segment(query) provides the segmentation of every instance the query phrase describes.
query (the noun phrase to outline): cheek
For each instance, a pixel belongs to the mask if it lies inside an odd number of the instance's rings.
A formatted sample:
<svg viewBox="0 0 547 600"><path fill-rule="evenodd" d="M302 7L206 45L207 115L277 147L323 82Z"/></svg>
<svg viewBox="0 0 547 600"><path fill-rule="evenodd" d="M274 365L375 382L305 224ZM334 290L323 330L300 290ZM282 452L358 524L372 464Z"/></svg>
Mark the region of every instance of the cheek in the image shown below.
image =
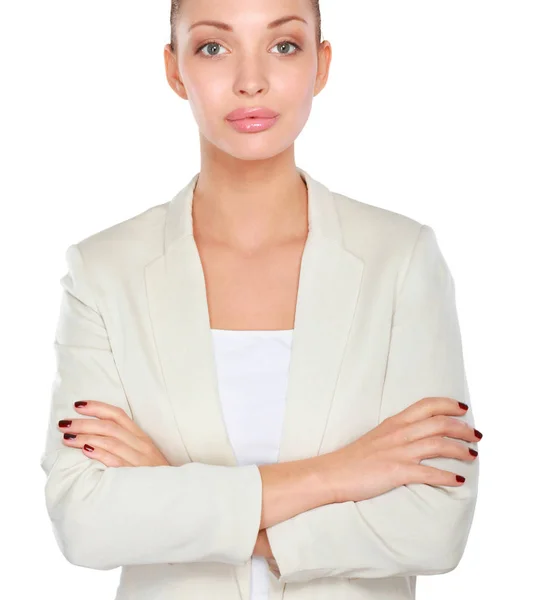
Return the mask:
<svg viewBox="0 0 547 600"><path fill-rule="evenodd" d="M205 119L223 117L223 112L229 112L230 109L226 107L227 92L230 90L229 83L220 71L215 72L213 76L208 76L207 68L187 74L187 80L186 89L189 103L194 116L198 124L203 123Z"/></svg>
<svg viewBox="0 0 547 600"><path fill-rule="evenodd" d="M276 90L276 96L282 101L281 110L292 115L292 120L299 126L308 119L311 109L314 96L315 74L312 69L297 71L288 78L286 74L283 78L279 80L279 84Z"/></svg>
<svg viewBox="0 0 547 600"><path fill-rule="evenodd" d="M271 85L271 90L279 100L283 101L283 98L294 100L299 105L313 98L313 92L315 80L317 73L317 64L309 57L296 59L291 65L280 65L279 70L273 73L270 81ZM280 63L284 62L280 59Z"/></svg>

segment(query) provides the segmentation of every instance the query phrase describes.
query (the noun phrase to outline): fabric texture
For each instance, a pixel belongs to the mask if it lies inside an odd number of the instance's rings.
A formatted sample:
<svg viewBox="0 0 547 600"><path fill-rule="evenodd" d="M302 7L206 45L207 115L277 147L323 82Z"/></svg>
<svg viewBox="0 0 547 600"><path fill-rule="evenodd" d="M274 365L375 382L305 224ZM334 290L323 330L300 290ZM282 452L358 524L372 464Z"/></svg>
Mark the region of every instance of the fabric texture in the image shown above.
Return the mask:
<svg viewBox="0 0 547 600"><path fill-rule="evenodd" d="M287 380L276 379L271 428L259 453L256 433L243 434L233 408L238 399L249 409L249 394L267 394L263 388L246 389L239 398L227 372L216 366L214 334L210 327L204 275L192 230L192 200L199 172L171 200L79 241L66 249L67 271L61 280L62 296L54 343L57 371L52 385L50 417L41 465L46 475L45 501L59 548L70 563L97 570L122 569L115 600L251 600L252 554L259 530L262 506L262 482L257 460L291 461L317 456L339 449L377 426L383 420L425 396L447 396L471 406L461 420L475 425L465 373L453 280L432 228L409 217L333 192L302 169L298 170L308 189L309 232L302 260L290 357L279 347L279 359L287 370ZM471 527L478 490L479 463L438 457L423 462L467 477L462 486L405 485L366 501L329 504L303 513L266 529L280 577L268 571L270 600L413 600L418 576L451 572L461 560ZM58 420L83 417L72 404L89 398L120 406L154 441L171 466L110 468L63 443Z"/></svg>

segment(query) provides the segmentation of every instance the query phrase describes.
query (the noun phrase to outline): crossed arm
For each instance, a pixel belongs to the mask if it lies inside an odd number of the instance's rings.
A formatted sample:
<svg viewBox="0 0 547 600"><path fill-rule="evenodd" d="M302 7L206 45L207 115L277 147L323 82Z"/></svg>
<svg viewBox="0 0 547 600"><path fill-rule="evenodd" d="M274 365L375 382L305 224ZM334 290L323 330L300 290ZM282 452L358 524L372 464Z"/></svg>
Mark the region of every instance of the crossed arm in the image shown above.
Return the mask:
<svg viewBox="0 0 547 600"><path fill-rule="evenodd" d="M462 486L432 486L424 484L409 484L360 502L350 501L323 505L267 528L267 535L280 572L279 582L303 582L322 577L378 578L396 576L441 574L453 570L458 564L464 552L473 519L478 489L479 462L438 457L423 460L422 464L461 474L467 479ZM393 321L390 348L382 395L380 421L400 412L421 398L436 396L449 397L466 403L471 408L460 418L473 428L474 423L464 365L459 324L456 308L454 281L437 243L435 234L429 226L422 225L402 272Z"/></svg>
<svg viewBox="0 0 547 600"><path fill-rule="evenodd" d="M446 458L428 459L429 465L458 472L467 477L464 487L403 486L362 502L317 503L310 497L302 497L299 513L263 526L263 480L258 466L230 467L194 463L178 466L108 468L79 451L63 445L57 426L58 419L82 416L74 411L73 402L85 398L103 399L132 414L111 351L107 333L94 298L79 246L72 246L66 251L69 269L62 281L64 291L55 342L57 373L52 390L50 422L41 465L46 474L46 504L60 548L70 562L98 569L111 569L123 565L216 561L242 566L254 552L272 559L271 567L280 582L300 582L322 577L358 577L367 578L442 573L454 569L462 556L472 521L478 485L478 461L466 463ZM453 281L430 227L423 225L404 269L395 310L391 346L382 397L382 419L399 412L423 396L448 396L470 404L464 368ZM164 514L187 515L188 519L166 520ZM473 425L471 408L463 418Z"/></svg>

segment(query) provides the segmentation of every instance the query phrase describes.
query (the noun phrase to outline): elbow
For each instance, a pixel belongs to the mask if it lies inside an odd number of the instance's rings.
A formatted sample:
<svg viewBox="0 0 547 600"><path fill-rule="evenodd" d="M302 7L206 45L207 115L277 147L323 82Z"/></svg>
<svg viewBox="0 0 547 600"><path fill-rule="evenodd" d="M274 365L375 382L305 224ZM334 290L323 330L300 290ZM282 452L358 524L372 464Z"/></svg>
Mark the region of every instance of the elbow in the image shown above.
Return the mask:
<svg viewBox="0 0 547 600"><path fill-rule="evenodd" d="M111 570L121 566L108 561L108 555L105 551L105 541L97 539L98 516L92 509L89 499L89 494L100 479L103 471L88 465L86 469L80 469L79 473L72 473L70 477L63 469L50 469L45 487L45 503L58 547L63 555L71 564L97 570Z"/></svg>
<svg viewBox="0 0 547 600"><path fill-rule="evenodd" d="M450 540L449 545L443 547L439 543L436 553L423 556L418 560L410 560L403 570L399 569L398 575L435 575L447 573L455 569L458 565L463 555L463 550L454 544L454 540Z"/></svg>
<svg viewBox="0 0 547 600"><path fill-rule="evenodd" d="M416 519L416 527L412 529L415 537L414 543L406 547L414 549L414 555L420 558L414 561L410 560L407 571L412 575L432 575L448 573L456 568L464 555L473 521L478 497L479 463L477 458L467 470L465 485L458 487L438 488L409 485L407 489L412 488L421 502L422 507L420 519Z"/></svg>
<svg viewBox="0 0 547 600"><path fill-rule="evenodd" d="M452 539L446 542L447 546L438 545L436 553L424 556L419 561L409 561L403 573L396 573L407 575L435 575L447 573L456 569L460 562L464 552L464 548Z"/></svg>
<svg viewBox="0 0 547 600"><path fill-rule="evenodd" d="M416 539L411 543L407 543L386 553L382 562L374 569L365 567L352 573L352 577L374 578L379 577L422 576L444 574L456 569L462 558L465 550L467 539L467 533L465 526L461 531L455 527L447 527L445 522L439 528L438 533L428 538Z"/></svg>
<svg viewBox="0 0 547 600"><path fill-rule="evenodd" d="M461 498L450 503L446 512L438 513L432 521L432 526L429 530L433 534L416 544L416 556L421 558L418 560L410 560L406 570L410 575L433 575L447 573L455 569L459 564L465 551L473 519L476 503L476 495L472 494L465 498Z"/></svg>
<svg viewBox="0 0 547 600"><path fill-rule="evenodd" d="M454 570L459 564L464 554L467 545L474 513L475 503L470 501L463 511L463 516L458 523L453 523L453 526L445 529L445 538L439 540L437 544L436 563L436 569L439 574L448 572Z"/></svg>
<svg viewBox="0 0 547 600"><path fill-rule="evenodd" d="M446 502L434 502L414 513L412 521L407 524L406 529L402 526L392 532L383 545L383 552L376 555L377 564L375 570L367 566L351 575L359 577L381 577L434 575L448 573L458 566L463 556L468 540L476 505L476 489L471 486L465 494L443 496ZM431 487L428 491L434 496L444 492Z"/></svg>
<svg viewBox="0 0 547 600"><path fill-rule="evenodd" d="M90 569L106 571L115 569L121 566L120 564L115 564L107 562L104 553L102 554L88 544L81 538L77 540L68 538L62 531L58 530L56 534L61 541L60 545L62 553L68 562L76 566L85 567ZM71 533L72 538L75 536Z"/></svg>
<svg viewBox="0 0 547 600"><path fill-rule="evenodd" d="M86 508L82 502L76 502L63 507L52 520L53 530L59 549L68 562L74 565L96 570L111 570L121 566L108 561L108 554L105 550L104 540L97 545L97 537L92 520L86 517Z"/></svg>

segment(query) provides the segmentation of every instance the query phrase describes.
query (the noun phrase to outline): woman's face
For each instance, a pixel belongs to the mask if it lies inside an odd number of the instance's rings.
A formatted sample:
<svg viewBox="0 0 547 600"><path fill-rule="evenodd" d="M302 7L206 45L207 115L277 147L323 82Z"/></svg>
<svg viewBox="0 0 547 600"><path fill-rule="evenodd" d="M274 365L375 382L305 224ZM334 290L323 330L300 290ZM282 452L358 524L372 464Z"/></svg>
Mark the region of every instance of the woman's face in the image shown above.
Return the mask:
<svg viewBox="0 0 547 600"><path fill-rule="evenodd" d="M330 43L324 42L317 49L315 16L310 0L183 0L177 26L177 56L173 57L167 44L165 51L167 77L172 88L183 98L187 99L202 135L211 143L230 155L243 159L263 159L276 155L291 146L303 128L310 114L313 98L326 84L330 59ZM264 107L279 114L272 126L265 130L246 133L237 131L225 118L235 108ZM234 31L209 25L194 25L203 20L222 22L230 26ZM285 16L298 16L307 23L293 19L274 27L267 27L272 22Z"/></svg>

